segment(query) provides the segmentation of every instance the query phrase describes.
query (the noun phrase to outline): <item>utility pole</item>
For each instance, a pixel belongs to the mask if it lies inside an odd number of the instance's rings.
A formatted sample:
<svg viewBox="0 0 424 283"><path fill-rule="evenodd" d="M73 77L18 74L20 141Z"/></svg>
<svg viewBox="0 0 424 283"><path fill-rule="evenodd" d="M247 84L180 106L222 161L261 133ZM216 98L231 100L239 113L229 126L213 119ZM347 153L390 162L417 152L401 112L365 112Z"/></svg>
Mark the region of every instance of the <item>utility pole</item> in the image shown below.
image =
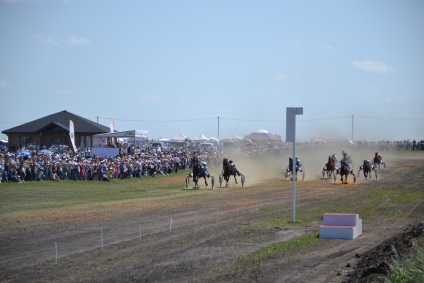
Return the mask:
<svg viewBox="0 0 424 283"><path fill-rule="evenodd" d="M352 113L352 130L351 128L352 132L351 139L353 143L354 141L354 116Z"/></svg>

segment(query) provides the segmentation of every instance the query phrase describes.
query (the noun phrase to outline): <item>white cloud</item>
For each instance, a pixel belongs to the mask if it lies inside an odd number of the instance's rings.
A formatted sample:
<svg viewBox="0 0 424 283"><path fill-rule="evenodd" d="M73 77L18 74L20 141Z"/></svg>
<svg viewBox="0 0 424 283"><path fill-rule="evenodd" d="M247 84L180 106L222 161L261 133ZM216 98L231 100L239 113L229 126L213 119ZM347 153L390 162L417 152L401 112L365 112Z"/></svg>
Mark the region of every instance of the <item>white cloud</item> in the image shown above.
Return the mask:
<svg viewBox="0 0 424 283"><path fill-rule="evenodd" d="M80 96L82 93L83 92L79 90L75 91L69 90L65 90L61 89L63 90L58 90L57 93L59 96Z"/></svg>
<svg viewBox="0 0 424 283"><path fill-rule="evenodd" d="M6 88L10 86L10 84L5 80L0 78L0 88Z"/></svg>
<svg viewBox="0 0 424 283"><path fill-rule="evenodd" d="M222 113L226 114L227 113L231 113L232 111L232 109L223 107L217 109L218 113Z"/></svg>
<svg viewBox="0 0 424 283"><path fill-rule="evenodd" d="M400 103L408 101L408 98L406 96L398 95L385 95L383 98L383 102L388 103Z"/></svg>
<svg viewBox="0 0 424 283"><path fill-rule="evenodd" d="M282 74L276 74L275 76L274 74L273 80L281 83L287 81L288 81L288 77L286 75Z"/></svg>
<svg viewBox="0 0 424 283"><path fill-rule="evenodd" d="M38 34L34 36L34 40L37 44L49 46L59 46L60 44L60 42L56 39L54 37L41 34Z"/></svg>
<svg viewBox="0 0 424 283"><path fill-rule="evenodd" d="M90 40L86 39L86 38L74 36L71 36L66 39L67 44L68 43L74 45L81 46L90 45L92 44Z"/></svg>
<svg viewBox="0 0 424 283"><path fill-rule="evenodd" d="M160 101L160 97L156 95L146 95L148 96L143 96L143 100L151 102L158 101Z"/></svg>
<svg viewBox="0 0 424 283"><path fill-rule="evenodd" d="M0 3L13 4L18 4L35 3L45 3L49 1L47 0L0 0ZM66 4L70 3L71 0L62 0L60 1Z"/></svg>
<svg viewBox="0 0 424 283"><path fill-rule="evenodd" d="M380 104L378 103L383 103L387 104L392 103L401 103L406 102L408 101L408 97L403 95L391 94L393 95L387 94L383 94L379 93L376 89L372 88L368 88L367 91L368 101L371 103Z"/></svg>
<svg viewBox="0 0 424 283"><path fill-rule="evenodd" d="M362 70L366 72L377 73L388 74L386 73L394 72L394 68L385 64L384 63L370 60L365 60L367 61L353 61L353 65L357 68Z"/></svg>
<svg viewBox="0 0 424 283"><path fill-rule="evenodd" d="M14 4L25 3L31 3L40 2L40 0L0 0L0 3Z"/></svg>
<svg viewBox="0 0 424 283"><path fill-rule="evenodd" d="M335 50L335 47L330 44L326 43L322 45L323 48L331 51Z"/></svg>
<svg viewBox="0 0 424 283"><path fill-rule="evenodd" d="M92 43L89 39L82 37L74 36L70 36L64 39L60 40L52 36L42 34L38 34L34 36L34 41L38 44L53 47L59 46L64 43L78 46L82 46L91 45Z"/></svg>
<svg viewBox="0 0 424 283"><path fill-rule="evenodd" d="M298 47L302 47L302 45L299 41L295 40L294 39L293 44Z"/></svg>

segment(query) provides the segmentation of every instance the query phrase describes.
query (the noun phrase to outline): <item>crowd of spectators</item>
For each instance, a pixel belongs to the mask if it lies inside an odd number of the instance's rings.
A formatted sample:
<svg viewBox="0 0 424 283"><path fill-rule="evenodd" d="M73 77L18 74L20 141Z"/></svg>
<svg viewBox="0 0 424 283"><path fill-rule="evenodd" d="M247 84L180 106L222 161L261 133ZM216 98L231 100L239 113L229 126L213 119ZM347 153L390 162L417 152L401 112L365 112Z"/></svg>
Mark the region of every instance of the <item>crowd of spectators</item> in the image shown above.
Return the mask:
<svg viewBox="0 0 424 283"><path fill-rule="evenodd" d="M64 147L52 149L31 150L21 149L15 153L7 152L0 153L0 170L1 182L17 182L51 180L71 180L88 181L92 180L109 181L112 179L124 179L136 177L140 178L149 176L154 177L158 175L166 176L172 173L178 173L179 170L186 170L190 168L190 161L193 154L197 154L200 159L207 161L211 153L192 151L180 148L175 148L166 151L159 148L153 148L146 150L129 145L127 150L123 150L117 157L111 157L91 156L90 150L79 150L75 153L71 150Z"/></svg>
<svg viewBox="0 0 424 283"><path fill-rule="evenodd" d="M0 182L17 182L51 180L56 181L65 180L94 181L92 180L107 181L115 179L141 178L145 177L166 176L173 173L177 173L181 170L191 170L191 157L197 156L199 160L204 161L210 166L220 166L224 157L236 159L241 157L251 159L282 154L291 149L291 144L279 143L259 143L244 141L237 142L223 142L213 150L207 151L198 146L174 147L167 148L138 146L130 143L121 145L121 149L119 155L115 157L92 156L90 149L78 149L75 153L65 146L58 146L47 149L30 149L22 148L15 152L8 151L6 147L0 147ZM376 148L381 151L398 150L424 150L424 141L409 141L391 142L387 141L373 142L356 142L354 146L369 147ZM319 147L325 145L314 143L299 143L298 149L306 147Z"/></svg>

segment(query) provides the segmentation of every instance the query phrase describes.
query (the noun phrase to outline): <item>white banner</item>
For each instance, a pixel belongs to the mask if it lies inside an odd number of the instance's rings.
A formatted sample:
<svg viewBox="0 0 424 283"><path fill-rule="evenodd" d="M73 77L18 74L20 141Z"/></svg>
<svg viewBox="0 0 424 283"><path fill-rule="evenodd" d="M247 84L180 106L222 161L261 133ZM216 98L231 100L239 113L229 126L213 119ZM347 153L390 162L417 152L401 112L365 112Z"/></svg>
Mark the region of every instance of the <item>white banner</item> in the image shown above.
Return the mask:
<svg viewBox="0 0 424 283"><path fill-rule="evenodd" d="M75 145L75 139L74 124L72 120L70 120L69 129L69 133L70 137L74 152L78 151L77 150L76 146Z"/></svg>
<svg viewBox="0 0 424 283"><path fill-rule="evenodd" d="M110 118L110 133L113 133L114 131L114 122L112 118Z"/></svg>

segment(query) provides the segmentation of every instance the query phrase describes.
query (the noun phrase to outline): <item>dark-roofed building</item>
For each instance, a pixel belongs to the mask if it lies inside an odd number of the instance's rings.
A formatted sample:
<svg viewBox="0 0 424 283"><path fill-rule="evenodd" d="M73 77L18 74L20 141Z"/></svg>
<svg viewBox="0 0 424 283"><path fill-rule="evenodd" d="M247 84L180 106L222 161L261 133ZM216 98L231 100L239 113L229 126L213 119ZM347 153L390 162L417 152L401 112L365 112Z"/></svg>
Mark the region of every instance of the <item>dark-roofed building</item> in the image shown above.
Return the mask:
<svg viewBox="0 0 424 283"><path fill-rule="evenodd" d="M35 145L45 146L49 147L56 144L67 145L72 148L69 132L70 119L74 122L75 142L76 146L81 148L92 147L92 143L93 135L109 132L109 128L65 110L12 128L2 131L2 133L8 135L8 146L11 151L15 150L24 146Z"/></svg>

